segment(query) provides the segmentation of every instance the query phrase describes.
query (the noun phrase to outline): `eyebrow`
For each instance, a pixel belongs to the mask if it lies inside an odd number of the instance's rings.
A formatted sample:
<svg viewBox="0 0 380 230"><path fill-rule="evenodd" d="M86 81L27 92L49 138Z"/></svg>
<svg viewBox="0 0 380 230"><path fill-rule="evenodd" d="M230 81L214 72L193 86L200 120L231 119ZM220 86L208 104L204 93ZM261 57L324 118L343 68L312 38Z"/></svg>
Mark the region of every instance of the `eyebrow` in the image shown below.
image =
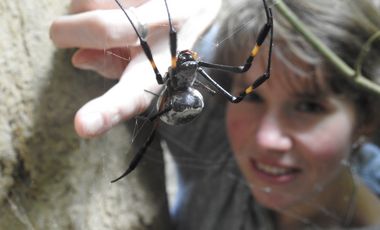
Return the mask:
<svg viewBox="0 0 380 230"><path fill-rule="evenodd" d="M306 81L302 82L298 81L294 82L295 81L288 81L289 85L288 86L289 93L293 95L295 97L303 97L311 99L322 99L328 97L330 91L327 87L322 85L318 82L317 81L315 76L308 78Z"/></svg>
<svg viewBox="0 0 380 230"><path fill-rule="evenodd" d="M316 92L307 91L303 91L305 92L294 92L293 95L294 97L299 98L314 99L321 100L326 98L327 97L328 97L325 92L319 91L321 92L314 91Z"/></svg>

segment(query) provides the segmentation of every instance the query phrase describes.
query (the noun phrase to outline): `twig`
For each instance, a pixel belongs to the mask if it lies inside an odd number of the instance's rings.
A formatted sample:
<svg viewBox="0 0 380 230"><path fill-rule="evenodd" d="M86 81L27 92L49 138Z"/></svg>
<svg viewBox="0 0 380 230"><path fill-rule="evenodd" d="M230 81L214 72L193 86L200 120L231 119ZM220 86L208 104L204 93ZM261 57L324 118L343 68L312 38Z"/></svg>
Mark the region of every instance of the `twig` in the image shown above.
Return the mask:
<svg viewBox="0 0 380 230"><path fill-rule="evenodd" d="M353 81L360 86L365 88L379 95L380 95L380 86L362 75L360 72L356 71L349 66L319 39L308 29L306 25L302 23L300 19L290 10L282 0L278 0L275 5L278 10L288 21L314 48L318 51L330 62L346 77ZM377 35L370 38L375 37L379 36ZM371 43L374 41L367 41Z"/></svg>
<svg viewBox="0 0 380 230"><path fill-rule="evenodd" d="M362 64L366 56L370 50L371 46L373 42L380 38L380 31L377 31L376 33L371 36L363 46L358 57L356 64L355 63L356 75L354 76L358 76L361 75Z"/></svg>

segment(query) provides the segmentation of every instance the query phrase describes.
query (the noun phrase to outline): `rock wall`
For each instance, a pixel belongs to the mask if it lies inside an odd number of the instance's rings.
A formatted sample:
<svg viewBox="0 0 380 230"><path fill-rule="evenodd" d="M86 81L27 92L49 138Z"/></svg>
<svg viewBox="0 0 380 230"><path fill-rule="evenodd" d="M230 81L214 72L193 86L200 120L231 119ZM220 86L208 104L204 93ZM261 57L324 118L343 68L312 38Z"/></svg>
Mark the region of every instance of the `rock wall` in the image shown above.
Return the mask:
<svg viewBox="0 0 380 230"><path fill-rule="evenodd" d="M126 169L130 155L128 151L132 150L128 128L124 123L100 138L89 140L80 139L74 132L73 123L74 114L86 101L103 93L114 83L89 72L74 69L70 63L72 50L57 50L50 41L48 33L50 23L56 17L65 13L67 1L42 0L36 1L21 1L1 0L0 5L0 191L0 229L37 229L168 229L167 201L164 189L163 163L145 161L134 174L118 183L111 184L110 180L115 178ZM137 140L135 147L139 146L143 140ZM160 150L156 142L152 149Z"/></svg>

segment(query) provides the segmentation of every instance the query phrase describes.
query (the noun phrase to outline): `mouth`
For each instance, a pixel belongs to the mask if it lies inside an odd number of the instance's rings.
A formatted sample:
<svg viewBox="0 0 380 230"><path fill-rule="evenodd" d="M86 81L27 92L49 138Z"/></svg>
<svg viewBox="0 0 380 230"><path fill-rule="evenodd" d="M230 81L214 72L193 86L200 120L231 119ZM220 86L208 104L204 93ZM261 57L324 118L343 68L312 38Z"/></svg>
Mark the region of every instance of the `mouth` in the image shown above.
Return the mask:
<svg viewBox="0 0 380 230"><path fill-rule="evenodd" d="M302 170L300 168L294 167L285 166L280 164L274 163L269 163L258 161L251 159L251 163L254 173L258 175L261 179L272 183L284 183L289 182L293 180L300 174Z"/></svg>

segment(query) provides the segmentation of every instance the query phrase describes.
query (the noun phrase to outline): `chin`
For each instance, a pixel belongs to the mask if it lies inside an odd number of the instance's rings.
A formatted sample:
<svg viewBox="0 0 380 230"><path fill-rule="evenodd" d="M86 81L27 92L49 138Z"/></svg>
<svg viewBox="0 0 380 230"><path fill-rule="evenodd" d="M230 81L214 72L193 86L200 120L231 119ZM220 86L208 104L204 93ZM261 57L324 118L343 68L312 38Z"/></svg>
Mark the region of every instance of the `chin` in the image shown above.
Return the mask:
<svg viewBox="0 0 380 230"><path fill-rule="evenodd" d="M303 200L307 199L305 195L295 193L290 190L285 188L283 189L276 188L272 188L268 186L258 186L251 189L251 193L259 204L264 207L273 210L283 210L291 207L298 204L302 203L302 199Z"/></svg>

